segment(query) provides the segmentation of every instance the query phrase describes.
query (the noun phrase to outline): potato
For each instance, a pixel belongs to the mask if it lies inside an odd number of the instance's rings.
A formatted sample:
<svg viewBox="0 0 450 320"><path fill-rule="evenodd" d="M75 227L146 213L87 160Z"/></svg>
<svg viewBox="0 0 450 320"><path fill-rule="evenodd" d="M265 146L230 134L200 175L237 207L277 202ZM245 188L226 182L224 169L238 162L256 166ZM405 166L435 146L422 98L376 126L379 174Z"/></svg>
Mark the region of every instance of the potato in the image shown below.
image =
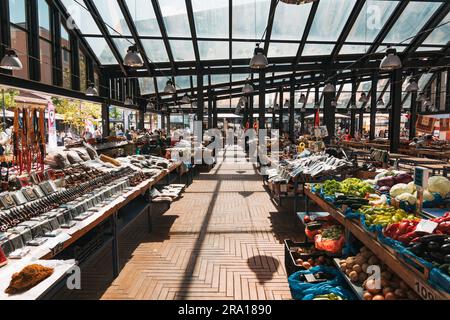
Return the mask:
<svg viewBox="0 0 450 320"><path fill-rule="evenodd" d="M400 281L399 284L401 289L409 289L409 287L404 281Z"/></svg>
<svg viewBox="0 0 450 320"><path fill-rule="evenodd" d="M373 256L372 252L368 251L366 251L361 254L364 258L368 259L372 256Z"/></svg>
<svg viewBox="0 0 450 320"><path fill-rule="evenodd" d="M345 271L347 268L347 264L346 263L342 263L341 265L340 263L340 267L341 271L345 272Z"/></svg>
<svg viewBox="0 0 450 320"><path fill-rule="evenodd" d="M375 256L371 256L368 260L368 264L371 265L378 265L380 263L377 257Z"/></svg>
<svg viewBox="0 0 450 320"><path fill-rule="evenodd" d="M384 296L380 295L376 295L371 299L374 300L385 300Z"/></svg>
<svg viewBox="0 0 450 320"><path fill-rule="evenodd" d="M349 268L347 270L346 268L345 274L348 276L350 276L350 272L354 271L353 270Z"/></svg>
<svg viewBox="0 0 450 320"><path fill-rule="evenodd" d="M386 293L384 297L385 297L385 300L397 300L397 299L396 295L392 292L387 292L389 293Z"/></svg>
<svg viewBox="0 0 450 320"><path fill-rule="evenodd" d="M376 285L376 281L373 279L371 279L366 281L365 287L370 293L375 294L379 293L381 290L381 288L377 288Z"/></svg>
<svg viewBox="0 0 450 320"><path fill-rule="evenodd" d="M366 252L370 252L368 248L364 246L363 245L360 249L360 251L361 253Z"/></svg>
<svg viewBox="0 0 450 320"><path fill-rule="evenodd" d="M347 267L352 268L355 263L355 258L353 257L348 257L346 260Z"/></svg>
<svg viewBox="0 0 450 320"><path fill-rule="evenodd" d="M409 289L406 293L407 298L411 300L418 300L419 297L418 296L414 291L410 290Z"/></svg>
<svg viewBox="0 0 450 320"><path fill-rule="evenodd" d="M349 277L352 282L358 282L358 273L356 271L352 271L349 273Z"/></svg>
<svg viewBox="0 0 450 320"><path fill-rule="evenodd" d="M355 263L356 265L360 265L360 266L366 262L366 259L365 258L361 256L357 256L355 259Z"/></svg>
<svg viewBox="0 0 450 320"><path fill-rule="evenodd" d="M310 258L310 259L307 260L307 261L312 267L314 264L314 260Z"/></svg>
<svg viewBox="0 0 450 320"><path fill-rule="evenodd" d="M367 274L363 272L362 272L358 274L358 281L362 283L363 282L367 279Z"/></svg>
<svg viewBox="0 0 450 320"><path fill-rule="evenodd" d="M372 300L373 296L372 294L366 291L365 293L364 291L363 298L365 300Z"/></svg>
<svg viewBox="0 0 450 320"><path fill-rule="evenodd" d="M386 294L394 291L391 287L390 287L386 287L382 289L383 295L387 296L386 295Z"/></svg>
<svg viewBox="0 0 450 320"><path fill-rule="evenodd" d="M389 287L391 284L388 280L385 279L381 279L380 282L381 288Z"/></svg>
<svg viewBox="0 0 450 320"><path fill-rule="evenodd" d="M296 259L296 264L298 265L302 265L303 261L303 259Z"/></svg>
<svg viewBox="0 0 450 320"><path fill-rule="evenodd" d="M406 294L404 290L400 289L396 289L394 292L395 295L400 298L405 298L406 296Z"/></svg>
<svg viewBox="0 0 450 320"><path fill-rule="evenodd" d="M303 262L302 265L305 269L310 269L311 267L311 266L309 262Z"/></svg>
<svg viewBox="0 0 450 320"><path fill-rule="evenodd" d="M367 273L367 269L369 265L366 263L365 262L362 266L362 271L366 273Z"/></svg>
<svg viewBox="0 0 450 320"><path fill-rule="evenodd" d="M392 274L388 271L383 271L381 274L382 279L390 280L392 278Z"/></svg>
<svg viewBox="0 0 450 320"><path fill-rule="evenodd" d="M353 264L352 270L358 273L361 273L362 272L362 268L359 264L355 264L354 266Z"/></svg>

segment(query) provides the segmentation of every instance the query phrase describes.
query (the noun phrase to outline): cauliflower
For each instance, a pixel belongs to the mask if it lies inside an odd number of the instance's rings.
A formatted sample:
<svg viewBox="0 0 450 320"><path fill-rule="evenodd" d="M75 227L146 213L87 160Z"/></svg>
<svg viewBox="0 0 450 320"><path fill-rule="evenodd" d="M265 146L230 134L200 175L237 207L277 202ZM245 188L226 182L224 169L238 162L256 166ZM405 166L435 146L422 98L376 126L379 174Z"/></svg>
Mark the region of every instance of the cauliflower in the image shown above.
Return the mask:
<svg viewBox="0 0 450 320"><path fill-rule="evenodd" d="M398 201L402 201L406 202L410 205L414 205L416 202L416 197L413 195L409 193L403 193L399 195L395 198Z"/></svg>
<svg viewBox="0 0 450 320"><path fill-rule="evenodd" d="M412 187L409 184L399 183L397 184L396 184L390 189L390 193L391 197L395 197L394 198L401 194L406 193L412 194L414 191Z"/></svg>
<svg viewBox="0 0 450 320"><path fill-rule="evenodd" d="M414 181L412 181L408 183L408 187L410 187L414 193L416 191L416 187Z"/></svg>
<svg viewBox="0 0 450 320"><path fill-rule="evenodd" d="M450 192L450 182L446 177L440 176L434 176L429 178L428 183L428 191L439 193L444 199Z"/></svg>

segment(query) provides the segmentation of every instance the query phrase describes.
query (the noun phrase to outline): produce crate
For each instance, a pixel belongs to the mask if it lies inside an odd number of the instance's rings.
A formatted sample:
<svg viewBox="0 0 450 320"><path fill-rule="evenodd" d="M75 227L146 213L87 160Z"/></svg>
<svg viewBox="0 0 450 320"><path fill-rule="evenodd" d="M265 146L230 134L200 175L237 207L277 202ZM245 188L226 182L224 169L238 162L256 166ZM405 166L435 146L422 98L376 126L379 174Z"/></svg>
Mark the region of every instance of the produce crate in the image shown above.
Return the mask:
<svg viewBox="0 0 450 320"><path fill-rule="evenodd" d="M302 266L297 264L296 261L297 259L301 259L305 260L318 258L320 256L327 256L326 252L315 250L314 243L303 242L297 243L287 239L284 241L285 245L285 266L288 276L295 272L306 269ZM314 252L309 254L302 254L295 251L296 248L310 248L314 250Z"/></svg>

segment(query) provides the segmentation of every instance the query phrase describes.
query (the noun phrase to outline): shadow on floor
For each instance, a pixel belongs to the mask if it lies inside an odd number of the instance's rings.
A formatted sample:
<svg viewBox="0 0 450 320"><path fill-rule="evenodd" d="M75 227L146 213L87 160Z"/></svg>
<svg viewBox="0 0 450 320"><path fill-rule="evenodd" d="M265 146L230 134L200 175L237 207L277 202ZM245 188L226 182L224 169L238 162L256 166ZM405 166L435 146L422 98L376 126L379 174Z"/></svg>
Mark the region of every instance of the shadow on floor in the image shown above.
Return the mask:
<svg viewBox="0 0 450 320"><path fill-rule="evenodd" d="M260 284L263 284L271 280L276 272L280 264L278 260L271 256L259 255L248 258L247 263L249 267L255 274Z"/></svg>

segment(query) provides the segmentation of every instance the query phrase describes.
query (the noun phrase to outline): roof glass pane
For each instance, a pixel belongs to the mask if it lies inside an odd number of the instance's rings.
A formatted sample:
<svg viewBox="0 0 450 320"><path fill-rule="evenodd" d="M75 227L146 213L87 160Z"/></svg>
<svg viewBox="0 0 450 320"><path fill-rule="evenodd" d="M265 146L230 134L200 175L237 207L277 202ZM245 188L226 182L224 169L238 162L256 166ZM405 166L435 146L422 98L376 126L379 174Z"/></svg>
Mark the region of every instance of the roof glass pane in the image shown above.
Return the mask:
<svg viewBox="0 0 450 320"><path fill-rule="evenodd" d="M424 44L439 44L443 45L447 44L450 40L450 12L441 22L439 27L433 30L431 33L423 43Z"/></svg>
<svg viewBox="0 0 450 320"><path fill-rule="evenodd" d="M151 1L145 0L126 0L126 3L139 35L144 36L161 36L160 28L159 27L154 11Z"/></svg>
<svg viewBox="0 0 450 320"><path fill-rule="evenodd" d="M346 41L359 42L373 42L381 30L399 2L397 1L376 1L368 0L365 4L353 26L346 40Z"/></svg>
<svg viewBox="0 0 450 320"><path fill-rule="evenodd" d="M71 27L75 27L79 29L84 34L91 34L100 35L101 33L91 15L84 5L82 6L74 0L61 0L67 11L72 18L70 22L73 23Z"/></svg>
<svg viewBox="0 0 450 320"><path fill-rule="evenodd" d="M312 4L309 4L294 6L281 2L279 2L276 8L272 30L271 39L290 40L301 40L308 18L309 14Z"/></svg>
<svg viewBox="0 0 450 320"><path fill-rule="evenodd" d="M360 83L357 89L357 91L364 92L367 94L370 91L371 87L371 81L365 81Z"/></svg>
<svg viewBox="0 0 450 320"><path fill-rule="evenodd" d="M229 74L214 74L212 75L211 76L211 84L229 83L230 79L230 78Z"/></svg>
<svg viewBox="0 0 450 320"><path fill-rule="evenodd" d="M229 46L227 41L198 41L198 45L199 49L200 57L201 60L206 60L225 59L229 59Z"/></svg>
<svg viewBox="0 0 450 320"><path fill-rule="evenodd" d="M249 75L247 74L233 74L232 77L232 81L234 82L243 81L247 79Z"/></svg>
<svg viewBox="0 0 450 320"><path fill-rule="evenodd" d="M164 88L166 84L166 82L170 79L172 79L169 77L156 77L157 86L159 94L164 92Z"/></svg>
<svg viewBox="0 0 450 320"><path fill-rule="evenodd" d="M40 36L44 37L50 40L51 40L50 25L49 7L46 1L47 0L38 0L38 12L39 26L39 30Z"/></svg>
<svg viewBox="0 0 450 320"><path fill-rule="evenodd" d="M321 0L314 18L308 38L311 41L336 41L342 31L356 1L354 0Z"/></svg>
<svg viewBox="0 0 450 320"><path fill-rule="evenodd" d="M141 41L147 56L151 61L152 62L168 62L169 60L167 52L165 48L163 40L157 39L142 39Z"/></svg>
<svg viewBox="0 0 450 320"><path fill-rule="evenodd" d="M339 53L340 54L361 54L366 53L366 52L369 47L370 46L362 45L346 44L348 45L343 45Z"/></svg>
<svg viewBox="0 0 450 320"><path fill-rule="evenodd" d="M173 37L177 36L182 37L191 37L190 28L187 13L186 5L184 0L160 0L159 3L163 17L165 26L167 30L168 35Z"/></svg>
<svg viewBox="0 0 450 320"><path fill-rule="evenodd" d="M155 93L155 90L153 78L147 77L145 78L139 78L138 81L139 81L140 93L143 95L147 94L151 94Z"/></svg>
<svg viewBox="0 0 450 320"><path fill-rule="evenodd" d="M184 89L191 88L190 80L190 76L176 76L175 79L175 83L176 87L180 89Z"/></svg>
<svg viewBox="0 0 450 320"><path fill-rule="evenodd" d="M249 38L260 39L267 25L270 6L270 0L232 0L233 5L232 12L232 18L233 22L232 27L232 38Z"/></svg>
<svg viewBox="0 0 450 320"><path fill-rule="evenodd" d="M229 0L192 0L192 4L197 37L229 38Z"/></svg>
<svg viewBox="0 0 450 320"><path fill-rule="evenodd" d="M170 45L174 58L175 61L193 61L195 60L195 56L193 46L193 44L191 40L170 40Z"/></svg>
<svg viewBox="0 0 450 320"><path fill-rule="evenodd" d="M277 57L292 56L292 57L296 56L298 50L299 44L297 43L287 43L271 42L269 46L268 53L268 57Z"/></svg>
<svg viewBox="0 0 450 320"><path fill-rule="evenodd" d="M324 55L330 55L335 45L333 44L306 44L301 55L304 56Z"/></svg>
<svg viewBox="0 0 450 320"><path fill-rule="evenodd" d="M377 53L384 52L387 50L388 46L384 45L380 46L376 49L376 51ZM390 48L392 48L396 49L397 52L403 52L405 50L406 46L390 46Z"/></svg>
<svg viewBox="0 0 450 320"><path fill-rule="evenodd" d="M255 48L255 43L251 42L232 41L232 58L235 59L248 58L249 60L253 56L253 52Z"/></svg>
<svg viewBox="0 0 450 320"><path fill-rule="evenodd" d="M418 82L419 90L424 90L425 87L428 83L431 77L432 77L432 73L424 73L420 78Z"/></svg>
<svg viewBox="0 0 450 320"><path fill-rule="evenodd" d="M117 2L115 1L93 0L93 1L97 8L101 17L105 23L108 30L109 34L114 35L124 35L128 36L131 35L126 22L124 18L121 10Z"/></svg>
<svg viewBox="0 0 450 320"><path fill-rule="evenodd" d="M391 29L383 42L394 43L410 43L412 39L421 29L440 5L442 4L438 2L410 2L404 10Z"/></svg>
<svg viewBox="0 0 450 320"><path fill-rule="evenodd" d="M100 37L86 37L86 40L99 60L101 64L116 64L118 63L114 56L105 39Z"/></svg>
<svg viewBox="0 0 450 320"><path fill-rule="evenodd" d="M417 47L416 51L438 51L442 49L442 47L430 47L422 46L418 48Z"/></svg>

